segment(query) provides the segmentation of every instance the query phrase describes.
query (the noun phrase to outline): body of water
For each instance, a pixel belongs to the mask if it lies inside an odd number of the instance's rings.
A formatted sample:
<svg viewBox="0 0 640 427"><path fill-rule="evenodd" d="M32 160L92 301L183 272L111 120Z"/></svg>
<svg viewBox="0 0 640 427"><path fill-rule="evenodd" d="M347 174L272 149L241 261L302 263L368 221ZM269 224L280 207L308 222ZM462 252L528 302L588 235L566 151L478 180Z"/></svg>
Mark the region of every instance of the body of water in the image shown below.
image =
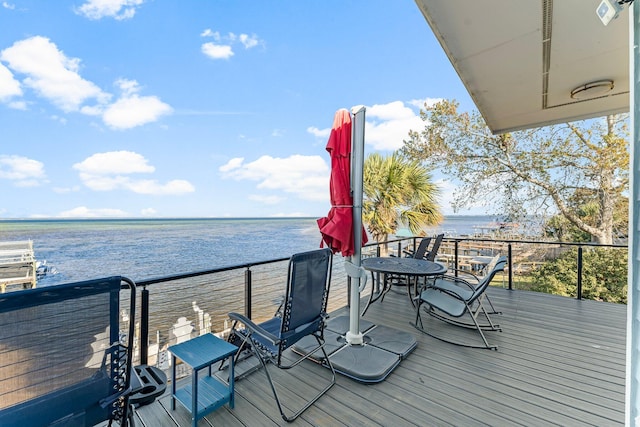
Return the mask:
<svg viewBox="0 0 640 427"><path fill-rule="evenodd" d="M139 280L279 258L289 257L293 253L319 248L320 238L315 218L298 218L294 219L131 219L113 220L0 220L0 241L33 240L36 259L45 260L58 270L58 274L45 277L37 283L41 286L113 275L124 275ZM440 226L428 232L453 230L458 234L473 234L475 226L491 223L495 218L488 216L455 216L446 218Z"/></svg>

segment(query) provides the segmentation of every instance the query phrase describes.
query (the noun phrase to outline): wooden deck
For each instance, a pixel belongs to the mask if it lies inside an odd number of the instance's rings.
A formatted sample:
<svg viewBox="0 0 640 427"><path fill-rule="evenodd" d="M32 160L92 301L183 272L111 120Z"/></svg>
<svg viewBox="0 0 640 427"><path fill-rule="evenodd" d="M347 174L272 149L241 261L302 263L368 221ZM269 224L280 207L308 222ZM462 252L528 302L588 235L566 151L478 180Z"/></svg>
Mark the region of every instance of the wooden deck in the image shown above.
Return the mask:
<svg viewBox="0 0 640 427"><path fill-rule="evenodd" d="M340 375L332 389L292 424L304 426L377 425L385 426L494 425L505 426L580 425L607 426L624 424L626 306L560 297L528 292L490 288L493 304L504 313L497 317L504 332L488 332L489 342L499 346L498 351L457 347L420 333L410 325L414 315L406 295L390 293L383 302L372 304L365 317L372 322L412 332L418 340L418 346L385 381L372 385L360 384ZM223 407L199 422L199 426L262 426L289 425L281 419L263 373L257 372L236 383L236 404L233 410ZM285 396L292 400L309 393L329 372L309 361L293 371L270 370L285 389ZM137 426L191 426L189 413L178 405L175 411L170 410L170 397L166 395L137 411ZM426 324L437 332L452 336L467 332L424 316ZM345 308L333 314L338 315L348 313Z"/></svg>

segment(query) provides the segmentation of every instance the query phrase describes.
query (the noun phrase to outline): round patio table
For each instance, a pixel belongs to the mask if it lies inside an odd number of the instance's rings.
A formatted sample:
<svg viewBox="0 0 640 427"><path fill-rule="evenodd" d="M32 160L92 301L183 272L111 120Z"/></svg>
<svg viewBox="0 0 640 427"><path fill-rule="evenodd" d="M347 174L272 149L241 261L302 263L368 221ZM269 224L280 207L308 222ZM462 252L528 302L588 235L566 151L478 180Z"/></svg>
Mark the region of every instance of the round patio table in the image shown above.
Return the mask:
<svg viewBox="0 0 640 427"><path fill-rule="evenodd" d="M448 271L446 267L440 263L429 261L422 259L395 257L374 257L362 259L361 266L365 269L371 271L372 279L372 285L370 297L362 313L364 315L371 303L383 298L391 288L391 281L388 280L389 276L407 276L406 287L410 302L415 307L413 296L417 295L419 277L430 277L442 275ZM374 292L376 277L380 278L380 274L382 274L382 290L378 293ZM412 280L414 285L414 291L412 296L411 287Z"/></svg>

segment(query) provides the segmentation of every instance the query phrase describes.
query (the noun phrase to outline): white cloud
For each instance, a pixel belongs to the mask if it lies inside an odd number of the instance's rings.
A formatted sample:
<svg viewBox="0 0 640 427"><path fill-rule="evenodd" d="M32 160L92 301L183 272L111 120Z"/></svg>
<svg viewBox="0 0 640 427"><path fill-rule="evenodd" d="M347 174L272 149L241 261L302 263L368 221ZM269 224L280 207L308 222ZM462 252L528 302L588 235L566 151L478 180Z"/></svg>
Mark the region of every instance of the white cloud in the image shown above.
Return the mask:
<svg viewBox="0 0 640 427"><path fill-rule="evenodd" d="M219 32L214 32L210 29L206 29L199 35L202 37L212 37L218 39L220 38L220 36Z"/></svg>
<svg viewBox="0 0 640 427"><path fill-rule="evenodd" d="M67 211L64 211L58 214L57 217L64 218L89 218L112 217L125 217L129 215L125 211L118 209L103 208L99 209L91 209L84 206L81 206Z"/></svg>
<svg viewBox="0 0 640 427"><path fill-rule="evenodd" d="M77 186L72 186L74 187L55 187L52 189L55 193L62 194L66 194L79 191L81 187Z"/></svg>
<svg viewBox="0 0 640 427"><path fill-rule="evenodd" d="M238 180L244 180L259 181L257 189L278 190L297 195L300 199L319 201L328 200L329 167L321 156L311 156L293 155L286 158L275 158L265 155L250 163L244 163L244 158L235 158L219 168L223 177Z"/></svg>
<svg viewBox="0 0 640 427"><path fill-rule="evenodd" d="M9 68L16 73L26 74L22 83L66 112L78 111L82 104L90 100L94 100L99 103L106 103L110 96L102 91L99 87L79 75L80 60L76 58L69 58L53 43L47 38L39 36L35 36L17 42L0 52L0 59L6 62Z"/></svg>
<svg viewBox="0 0 640 427"><path fill-rule="evenodd" d="M135 14L136 10L144 3L144 0L89 0L84 4L76 9L76 13L84 16L92 20L98 20L107 17L111 17L117 20L123 20L132 18Z"/></svg>
<svg viewBox="0 0 640 427"><path fill-rule="evenodd" d="M425 107L425 103L428 107L434 106L433 105L444 100L443 98L427 98L423 99L418 99L412 100L408 102L409 104L419 108L421 109Z"/></svg>
<svg viewBox="0 0 640 427"><path fill-rule="evenodd" d="M377 104L367 108L366 113L367 120L365 124L365 143L372 145L375 150L387 150L392 151L401 148L404 140L408 139L408 134L410 130L420 130L424 128L425 124L419 114L419 108L423 108L425 103L431 106L442 99L427 99L419 100L412 100L406 103L400 101L396 101L385 104ZM312 126L307 128L307 132L318 138L329 138L331 128L320 129Z"/></svg>
<svg viewBox="0 0 640 427"><path fill-rule="evenodd" d="M164 184L159 183L155 180L149 179L133 179L127 175L139 173L151 173L155 171L154 167L148 164L147 160L139 154L128 151L119 151L115 152L97 153L79 163L74 164L73 168L79 171L79 175L85 186L96 191L128 190L138 194L161 195L179 195L193 192L195 189L192 184L185 180L172 180Z"/></svg>
<svg viewBox="0 0 640 427"><path fill-rule="evenodd" d="M13 101L8 103L8 106L13 109L20 110L27 110L27 106L26 102L22 101Z"/></svg>
<svg viewBox="0 0 640 427"><path fill-rule="evenodd" d="M31 187L40 185L46 182L46 176L43 163L39 161L16 155L0 155L0 179L6 179L12 181L17 187Z"/></svg>
<svg viewBox="0 0 640 427"><path fill-rule="evenodd" d="M291 217L295 218L300 217L309 217L314 216L307 213L301 212L292 212L290 213L278 213L271 215L271 217L282 218L287 218Z"/></svg>
<svg viewBox="0 0 640 427"><path fill-rule="evenodd" d="M124 187L138 194L161 195L179 195L194 192L195 190L192 184L185 180L172 180L164 184L161 184L154 180L132 180L125 183Z"/></svg>
<svg viewBox="0 0 640 427"><path fill-rule="evenodd" d="M199 35L202 37L210 37L214 39L215 43L209 42L202 44L201 49L205 55L213 59L228 59L234 56L233 45L238 43L242 44L245 49L250 49L260 45L264 45L264 42L256 35L249 35L243 33L239 35L229 32L226 36L222 36L218 31L214 31L210 29L206 29Z"/></svg>
<svg viewBox="0 0 640 427"><path fill-rule="evenodd" d="M172 112L172 108L155 96L139 96L138 93L140 89L138 83L133 80L120 79L116 83L122 91L121 97L115 102L107 107L103 114L103 122L113 129L127 129L157 121L162 116Z"/></svg>
<svg viewBox="0 0 640 427"><path fill-rule="evenodd" d="M419 130L424 127L424 123L420 117L418 111L408 107L401 101L395 101L390 103L368 107L366 113L367 121L365 125L365 142L372 145L376 150L396 150L402 147L404 139L408 139L408 134L409 130Z"/></svg>
<svg viewBox="0 0 640 427"><path fill-rule="evenodd" d="M79 163L74 164L73 168L83 173L98 175L120 174L143 173L151 173L155 171L154 167L148 164L146 159L141 155L134 152L126 151L117 151L115 152L97 153Z"/></svg>
<svg viewBox="0 0 640 427"><path fill-rule="evenodd" d="M318 127L307 127L307 132L319 138L328 138L330 134L331 129L330 128L320 129L316 128Z"/></svg>
<svg viewBox="0 0 640 427"><path fill-rule="evenodd" d="M287 199L285 198L280 196L270 195L249 195L248 198L250 200L262 203L269 205L272 205L277 204Z"/></svg>
<svg viewBox="0 0 640 427"><path fill-rule="evenodd" d="M15 9L15 4L9 3L5 1L2 2L2 7L6 9L13 10Z"/></svg>
<svg viewBox="0 0 640 427"><path fill-rule="evenodd" d="M219 168L220 172L227 172L237 168L241 167L244 160L244 158L233 158L230 160L224 165Z"/></svg>
<svg viewBox="0 0 640 427"><path fill-rule="evenodd" d="M82 78L79 73L80 60L76 58L69 58L53 43L45 37L35 36L18 42L0 52L0 60L6 61L8 68L0 64L0 101L7 100L11 108L26 109L25 101L10 101L10 97L22 95L20 84L10 72L24 75L23 86L32 89L39 95L43 97L65 112L79 112L86 115L101 116L105 124L114 129L127 129L156 121L162 116L172 112L172 108L155 96L139 96L140 86L136 80L119 79L115 83L121 91L120 99L109 105L112 95L103 91L95 84Z"/></svg>
<svg viewBox="0 0 640 427"><path fill-rule="evenodd" d="M211 42L206 43L202 44L201 49L204 54L209 57L213 59L228 59L234 55L231 45L221 45L215 44Z"/></svg>
<svg viewBox="0 0 640 427"><path fill-rule="evenodd" d="M246 34L241 34L238 38L238 40L242 43L246 50L254 47L261 43L260 39L255 35L250 36Z"/></svg>
<svg viewBox="0 0 640 427"><path fill-rule="evenodd" d="M146 209L142 209L140 213L143 216L149 217L157 215L157 213L156 209L152 208L144 208Z"/></svg>
<svg viewBox="0 0 640 427"><path fill-rule="evenodd" d="M0 63L0 101L8 100L10 98L14 96L22 96L22 90L19 81L16 80L10 70Z"/></svg>

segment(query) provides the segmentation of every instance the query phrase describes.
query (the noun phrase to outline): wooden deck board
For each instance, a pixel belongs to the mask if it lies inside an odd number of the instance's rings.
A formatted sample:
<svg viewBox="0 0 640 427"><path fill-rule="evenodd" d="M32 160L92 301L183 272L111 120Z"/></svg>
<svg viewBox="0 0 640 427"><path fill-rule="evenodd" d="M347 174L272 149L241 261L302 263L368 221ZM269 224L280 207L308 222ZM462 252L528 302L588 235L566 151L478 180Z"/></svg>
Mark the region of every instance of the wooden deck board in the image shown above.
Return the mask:
<svg viewBox="0 0 640 427"><path fill-rule="evenodd" d="M398 426L421 425L541 425L604 426L624 424L626 306L553 296L491 287L490 292L493 303L504 314L492 317L503 327L503 332L487 332L488 341L499 346L498 351L464 348L440 341L419 332L411 324L416 318L405 295L390 293L383 302L374 303L365 316L366 320L413 333L419 345L384 382L370 385L360 384L340 375L332 389L292 424L303 426L342 425L389 425ZM206 417L198 425L287 425L280 416L263 373L256 372L236 383L236 407L232 410L224 407ZM270 369L282 391L284 399L293 400L318 388L328 376L328 371L309 361L291 372ZM137 416L144 426L190 426L190 416L184 409L170 410L170 397L166 395L152 404L138 409ZM425 316L423 320L434 333L464 339L478 338L476 331L465 331ZM333 316L348 314L347 308L341 308Z"/></svg>

